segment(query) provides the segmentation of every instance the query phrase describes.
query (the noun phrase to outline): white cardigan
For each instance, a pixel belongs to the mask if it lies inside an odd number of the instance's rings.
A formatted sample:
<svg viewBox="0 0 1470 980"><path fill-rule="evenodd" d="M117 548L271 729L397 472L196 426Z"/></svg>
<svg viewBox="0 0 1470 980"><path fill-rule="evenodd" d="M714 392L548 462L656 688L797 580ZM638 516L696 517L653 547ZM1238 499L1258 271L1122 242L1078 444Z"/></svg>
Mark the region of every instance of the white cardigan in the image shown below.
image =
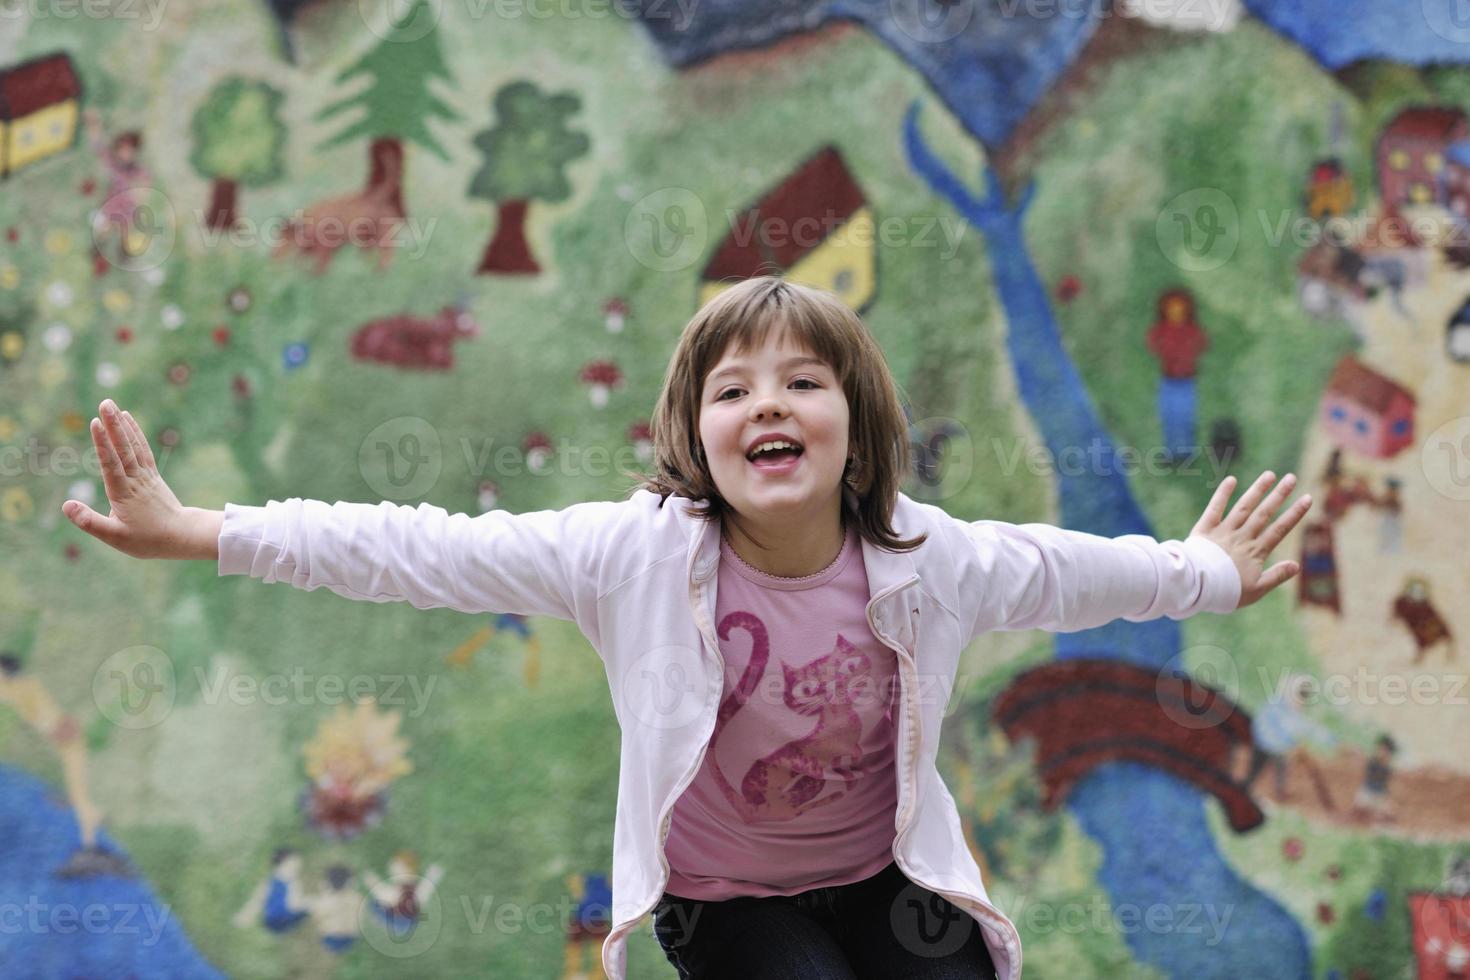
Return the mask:
<svg viewBox="0 0 1470 980"><path fill-rule="evenodd" d="M557 617L575 622L602 658L622 738L612 868L612 929L602 948L603 965L610 980L626 980L626 938L660 899L670 871L663 850L672 808L701 765L723 690L723 662L714 628L719 542L718 524L703 525L688 512L694 501L639 489L627 500L583 502L557 510L452 515L438 507L287 499L256 507L227 504L219 541L219 571L377 602L403 600L417 607ZM892 553L861 543L871 593L867 618L876 637L897 653L902 692L896 724L897 812L893 856L908 879L943 896L979 922L1001 980L1021 977L1020 933L991 901L964 837L955 803L935 766L940 729L962 651L985 631L1039 629L1070 633L1121 618L1136 621L1235 610L1240 596L1240 577L1225 551L1202 536L1162 543L1144 534L1109 538L1045 525L957 520L938 507L899 494L891 524L902 539L928 531L928 540L914 552Z"/></svg>

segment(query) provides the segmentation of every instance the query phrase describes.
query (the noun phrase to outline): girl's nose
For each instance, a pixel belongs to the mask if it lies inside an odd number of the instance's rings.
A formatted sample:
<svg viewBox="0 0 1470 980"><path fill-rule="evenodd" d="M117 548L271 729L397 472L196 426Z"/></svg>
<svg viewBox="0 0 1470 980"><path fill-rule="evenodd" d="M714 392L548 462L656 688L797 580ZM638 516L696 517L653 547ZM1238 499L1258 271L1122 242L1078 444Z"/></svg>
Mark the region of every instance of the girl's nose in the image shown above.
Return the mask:
<svg viewBox="0 0 1470 980"><path fill-rule="evenodd" d="M779 417L785 415L784 404L777 399L768 396L753 402L752 410L754 417L758 419L770 415Z"/></svg>

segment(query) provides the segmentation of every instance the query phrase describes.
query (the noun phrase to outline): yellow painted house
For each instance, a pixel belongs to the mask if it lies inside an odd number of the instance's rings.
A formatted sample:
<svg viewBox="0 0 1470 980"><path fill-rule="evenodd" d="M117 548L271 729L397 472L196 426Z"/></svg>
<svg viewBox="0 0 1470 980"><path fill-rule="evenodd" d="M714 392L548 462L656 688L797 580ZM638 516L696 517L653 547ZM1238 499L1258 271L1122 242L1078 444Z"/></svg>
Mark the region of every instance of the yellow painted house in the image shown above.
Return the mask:
<svg viewBox="0 0 1470 980"><path fill-rule="evenodd" d="M0 71L0 177L6 177L23 168L71 147L76 137L80 112L81 82L68 55L54 53Z"/></svg>
<svg viewBox="0 0 1470 980"><path fill-rule="evenodd" d="M796 169L787 179L733 221L733 225L703 271L700 294L702 304L737 282L760 274L779 274L784 279L832 291L855 311L861 312L874 296L876 285L876 230L872 210L835 147L827 146Z"/></svg>

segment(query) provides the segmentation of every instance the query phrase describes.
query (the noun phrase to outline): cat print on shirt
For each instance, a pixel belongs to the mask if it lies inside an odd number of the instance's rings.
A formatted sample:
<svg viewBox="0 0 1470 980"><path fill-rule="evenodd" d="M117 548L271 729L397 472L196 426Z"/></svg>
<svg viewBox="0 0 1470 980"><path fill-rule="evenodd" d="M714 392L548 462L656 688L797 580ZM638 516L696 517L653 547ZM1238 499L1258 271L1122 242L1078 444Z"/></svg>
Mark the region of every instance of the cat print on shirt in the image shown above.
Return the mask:
<svg viewBox="0 0 1470 980"><path fill-rule="evenodd" d="M711 757L711 769L724 795L745 823L784 821L844 797L847 787L818 798L827 785L826 772L837 773L849 787L863 771L862 722L852 702L872 688L871 659L838 634L832 651L797 669L782 663L784 680L783 703L798 715L816 716L816 726L807 734L784 744L750 764L737 794L721 770L716 757ZM721 620L718 629L720 639L728 641L731 631L740 627L751 633L753 644L750 660L737 686L721 703L711 741L712 751L728 721L747 703L764 672L770 656L769 634L760 618L746 611L733 611Z"/></svg>

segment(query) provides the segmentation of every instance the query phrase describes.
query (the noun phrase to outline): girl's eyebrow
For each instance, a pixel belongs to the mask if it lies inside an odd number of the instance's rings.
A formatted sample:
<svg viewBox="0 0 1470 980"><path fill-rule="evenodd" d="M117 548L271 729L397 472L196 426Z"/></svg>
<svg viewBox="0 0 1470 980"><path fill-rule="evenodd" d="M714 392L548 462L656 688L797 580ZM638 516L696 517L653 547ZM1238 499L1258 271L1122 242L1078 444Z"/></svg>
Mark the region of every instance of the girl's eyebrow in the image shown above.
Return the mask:
<svg viewBox="0 0 1470 980"><path fill-rule="evenodd" d="M810 355L801 355L789 358L782 362L780 368L787 369L806 364L815 364L826 367L826 363L823 359ZM745 369L740 365L734 365L720 370L710 375L707 381L712 382L722 376L729 374L737 374Z"/></svg>

